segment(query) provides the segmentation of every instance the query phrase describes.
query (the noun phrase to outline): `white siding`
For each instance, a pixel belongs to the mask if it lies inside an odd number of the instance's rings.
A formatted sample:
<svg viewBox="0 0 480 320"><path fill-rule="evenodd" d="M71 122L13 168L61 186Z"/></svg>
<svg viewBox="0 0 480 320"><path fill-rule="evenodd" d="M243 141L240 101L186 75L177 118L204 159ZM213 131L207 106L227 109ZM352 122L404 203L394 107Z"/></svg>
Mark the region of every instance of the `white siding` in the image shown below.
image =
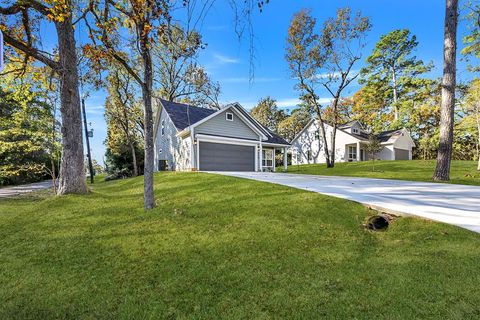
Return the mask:
<svg viewBox="0 0 480 320"><path fill-rule="evenodd" d="M317 121L313 121L292 143L291 149L292 153L292 164L301 164L322 163L326 163L323 147L323 139L320 137L319 141L315 138L319 128ZM376 156L377 159L384 160L395 160L395 155L394 148L397 148L409 150L409 158L411 159L412 154L411 150L414 145L407 130L403 130L404 135L399 135L392 137L388 143L384 147ZM336 151L335 156L336 162L344 162L348 161L348 145L356 146L359 140L353 136L341 130L337 129L336 142ZM327 144L331 151L331 138L333 130L332 126L325 124L327 139ZM310 161L308 158L308 152L311 152L312 158ZM344 129L349 132L353 129L350 127ZM365 153L365 161L370 157ZM361 145L367 143L366 141L361 141ZM360 146L361 150L364 147Z"/></svg>
<svg viewBox="0 0 480 320"><path fill-rule="evenodd" d="M315 120L309 127L305 129L303 133L292 142L291 150L293 150L292 155L292 164L324 163L326 162L323 144L323 138L316 139L316 132L318 132L319 126ZM341 162L347 161L347 144L356 144L357 139L350 135L340 130L337 129L335 153L336 161ZM333 128L325 123L328 149L331 150L331 143ZM312 155L312 160L308 161L308 151L310 151ZM297 160L296 154L300 156L300 161Z"/></svg>
<svg viewBox="0 0 480 320"><path fill-rule="evenodd" d="M391 145L385 145L381 151L376 155L376 159L383 160L395 160L395 155L393 147L393 144L389 144Z"/></svg>
<svg viewBox="0 0 480 320"><path fill-rule="evenodd" d="M410 136L410 134L407 130L403 130L403 135L398 135L395 141L393 146L396 148L400 149L409 150L409 160L413 159L412 158L412 149L414 146L414 144Z"/></svg>
<svg viewBox="0 0 480 320"><path fill-rule="evenodd" d="M176 136L177 131L173 123L163 108L160 118L156 133L155 150L155 171L158 171L159 160L167 160L170 170L190 170L192 167L190 157L190 148L191 144L190 137L183 139ZM164 133L162 136L162 123L164 120Z"/></svg>

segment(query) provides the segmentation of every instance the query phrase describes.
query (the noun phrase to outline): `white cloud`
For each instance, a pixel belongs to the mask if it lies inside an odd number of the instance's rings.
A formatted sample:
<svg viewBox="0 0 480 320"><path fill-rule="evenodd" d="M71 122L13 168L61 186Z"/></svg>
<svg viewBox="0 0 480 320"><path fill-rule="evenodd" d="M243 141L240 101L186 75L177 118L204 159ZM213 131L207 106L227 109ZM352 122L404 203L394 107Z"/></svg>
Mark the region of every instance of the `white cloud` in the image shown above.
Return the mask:
<svg viewBox="0 0 480 320"><path fill-rule="evenodd" d="M339 72L328 72L324 73L316 74L315 77L317 79L327 79L331 77L335 79L335 78L339 78L341 75L341 73ZM358 70L350 70L349 75L350 75L349 78L353 77L354 76L360 71Z"/></svg>
<svg viewBox="0 0 480 320"><path fill-rule="evenodd" d="M280 108L284 108L295 107L301 103L301 100L298 98L288 98L284 99L281 99L277 100L277 106ZM332 100L331 98L326 97L322 97L318 99L318 102L323 105L329 104Z"/></svg>
<svg viewBox="0 0 480 320"><path fill-rule="evenodd" d="M318 102L323 105L330 104L332 102L332 98L324 97L321 98L320 99L319 97Z"/></svg>
<svg viewBox="0 0 480 320"><path fill-rule="evenodd" d="M235 58L234 58L224 55L216 53L215 55L214 53L214 58L218 64L236 64L240 62L240 60Z"/></svg>
<svg viewBox="0 0 480 320"><path fill-rule="evenodd" d="M86 104L85 108L87 115L103 115L104 113L104 106L102 105L90 105Z"/></svg>
<svg viewBox="0 0 480 320"><path fill-rule="evenodd" d="M301 102L302 101L298 98L287 98L283 99L278 99L277 102L277 107L282 109L289 108L294 108L298 106ZM250 110L258 104L258 101L253 102L251 101L242 101L244 102L239 102L245 109ZM327 97L322 97L318 99L319 103L325 106L331 103L332 99Z"/></svg>
<svg viewBox="0 0 480 320"><path fill-rule="evenodd" d="M301 103L300 99L296 98L288 98L284 99L281 99L277 100L277 106L280 108L292 107L296 106Z"/></svg>

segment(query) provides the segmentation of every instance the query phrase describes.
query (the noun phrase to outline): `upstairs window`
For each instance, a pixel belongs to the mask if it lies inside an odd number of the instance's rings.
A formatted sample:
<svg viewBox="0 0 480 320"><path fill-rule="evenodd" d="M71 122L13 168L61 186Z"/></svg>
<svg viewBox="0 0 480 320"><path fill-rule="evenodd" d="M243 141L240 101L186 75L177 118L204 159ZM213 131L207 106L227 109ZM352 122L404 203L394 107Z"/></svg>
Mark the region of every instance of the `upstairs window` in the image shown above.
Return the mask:
<svg viewBox="0 0 480 320"><path fill-rule="evenodd" d="M165 120L162 120L161 125L161 135L164 136L165 132Z"/></svg>
<svg viewBox="0 0 480 320"><path fill-rule="evenodd" d="M354 134L358 134L359 132L360 131L356 128L353 128L352 131Z"/></svg>
<svg viewBox="0 0 480 320"><path fill-rule="evenodd" d="M320 133L317 131L315 131L315 140L318 140L316 141L320 140Z"/></svg>
<svg viewBox="0 0 480 320"><path fill-rule="evenodd" d="M226 120L229 121L233 121L233 113L226 113Z"/></svg>

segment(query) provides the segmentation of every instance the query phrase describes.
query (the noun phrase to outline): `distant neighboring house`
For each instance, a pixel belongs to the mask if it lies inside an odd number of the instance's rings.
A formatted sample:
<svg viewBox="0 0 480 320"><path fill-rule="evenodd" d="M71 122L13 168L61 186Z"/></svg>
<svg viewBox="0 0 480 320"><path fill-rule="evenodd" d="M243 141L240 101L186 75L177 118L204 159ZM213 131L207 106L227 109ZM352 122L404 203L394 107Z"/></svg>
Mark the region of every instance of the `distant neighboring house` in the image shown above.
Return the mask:
<svg viewBox="0 0 480 320"><path fill-rule="evenodd" d="M369 134L362 127L358 121L353 121L337 127L335 154L336 162L364 161L369 160L369 156L365 150L365 146L368 142ZM322 163L326 163L323 142L319 133L319 124L318 120L311 120L301 132L295 137L291 143L292 164L301 164ZM412 160L412 149L415 145L408 130L404 129L395 130L385 131L377 134L377 138L383 146L383 149L376 155L375 159L386 160ZM328 149L331 150L333 128L330 124L325 124Z"/></svg>
<svg viewBox="0 0 480 320"><path fill-rule="evenodd" d="M158 99L159 107L155 118L154 133L156 170L172 170L183 171L190 170L213 171L275 171L275 150L283 151L284 166L285 170L287 165L286 159L289 143L269 130L259 123L238 103L230 104L219 110L209 109Z"/></svg>

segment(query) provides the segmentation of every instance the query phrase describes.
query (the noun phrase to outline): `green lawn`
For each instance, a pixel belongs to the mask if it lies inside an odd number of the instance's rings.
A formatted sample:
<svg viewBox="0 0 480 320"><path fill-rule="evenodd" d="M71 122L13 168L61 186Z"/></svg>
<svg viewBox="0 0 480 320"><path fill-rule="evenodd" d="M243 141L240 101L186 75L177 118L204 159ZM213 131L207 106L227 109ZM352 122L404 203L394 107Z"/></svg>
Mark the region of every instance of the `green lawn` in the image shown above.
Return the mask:
<svg viewBox="0 0 480 320"><path fill-rule="evenodd" d="M426 318L437 319L472 319L480 316L480 235L455 227L413 218L398 218L387 232L366 232L361 226L369 210L356 203L280 186L229 177L197 173L163 173L156 175L157 208L146 213L142 209L142 178L96 183L92 193L86 196L46 197L42 194L0 201L0 319L20 318L39 319L133 319L219 319L321 318L396 319Z"/></svg>
<svg viewBox="0 0 480 320"><path fill-rule="evenodd" d="M349 176L405 180L420 181L427 181L431 182L435 166L435 160L414 160L410 161L375 161L375 171L372 171L372 161L359 162L336 163L334 168L326 168L326 164L295 165L289 166L288 171L290 173L312 174L336 176ZM477 162L473 161L453 161L452 164L450 178L450 183L474 185L480 185L480 173L477 169Z"/></svg>

